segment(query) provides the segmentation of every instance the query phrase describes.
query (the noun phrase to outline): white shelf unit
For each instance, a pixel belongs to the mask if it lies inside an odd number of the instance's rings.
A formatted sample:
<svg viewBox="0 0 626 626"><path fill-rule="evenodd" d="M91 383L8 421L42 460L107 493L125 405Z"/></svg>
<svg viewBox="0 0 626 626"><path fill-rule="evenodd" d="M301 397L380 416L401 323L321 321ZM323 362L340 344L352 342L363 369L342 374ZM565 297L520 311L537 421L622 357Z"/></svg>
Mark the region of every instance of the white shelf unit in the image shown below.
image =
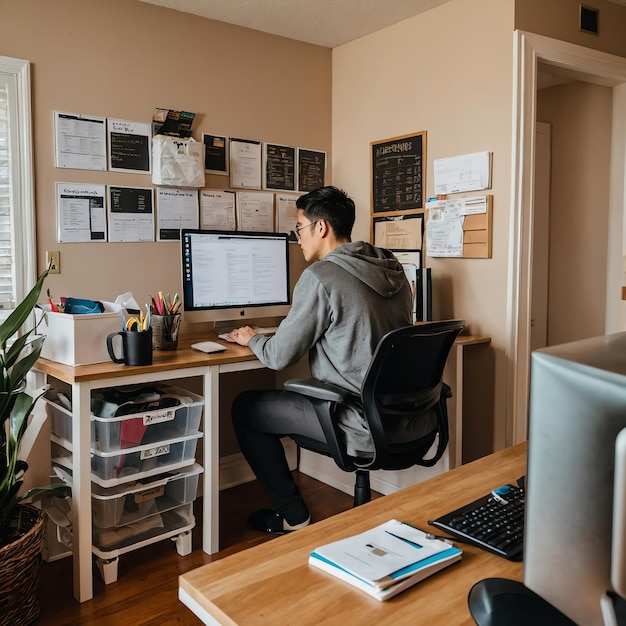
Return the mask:
<svg viewBox="0 0 626 626"><path fill-rule="evenodd" d="M192 552L191 531L195 525L193 510L201 467L195 463L196 444L203 434L199 431L204 405L202 397L179 388L162 385L150 386L157 389L161 398L177 399L178 405L103 417L90 414L91 473L92 551L104 582L108 584L117 580L118 564L121 555L165 539L172 539L180 556L186 556ZM60 404L58 391L52 389L46 400L46 409L51 425L51 455L53 468L59 478L74 486L73 410ZM56 532L48 533L49 545L45 551L49 561L72 553L74 546L74 518L71 501L53 500L47 510ZM135 389L137 385L124 384L121 389Z"/></svg>

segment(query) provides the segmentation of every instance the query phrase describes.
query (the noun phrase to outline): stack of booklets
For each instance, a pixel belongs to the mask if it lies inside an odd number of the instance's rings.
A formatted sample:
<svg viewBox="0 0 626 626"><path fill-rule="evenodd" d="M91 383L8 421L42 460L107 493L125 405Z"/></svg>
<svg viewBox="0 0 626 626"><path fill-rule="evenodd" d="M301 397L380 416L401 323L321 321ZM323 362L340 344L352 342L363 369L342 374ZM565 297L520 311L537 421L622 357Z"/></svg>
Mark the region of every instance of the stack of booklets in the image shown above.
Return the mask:
<svg viewBox="0 0 626 626"><path fill-rule="evenodd" d="M366 592L379 600L386 600L459 560L462 554L461 550L442 540L429 538L425 533L407 524L392 520L365 532L319 547L310 554L309 563L345 581Z"/></svg>

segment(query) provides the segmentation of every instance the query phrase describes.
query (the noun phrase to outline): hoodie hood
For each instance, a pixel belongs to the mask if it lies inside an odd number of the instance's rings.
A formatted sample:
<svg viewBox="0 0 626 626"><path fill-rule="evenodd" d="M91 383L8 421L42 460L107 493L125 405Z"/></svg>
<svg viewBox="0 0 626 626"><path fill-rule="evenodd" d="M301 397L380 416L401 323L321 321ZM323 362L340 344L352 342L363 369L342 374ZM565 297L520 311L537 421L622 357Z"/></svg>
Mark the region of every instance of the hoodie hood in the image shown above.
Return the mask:
<svg viewBox="0 0 626 626"><path fill-rule="evenodd" d="M377 247L362 241L341 244L323 258L322 262L331 262L341 267L352 275L360 280L383 297L391 297L397 294L406 283L406 279L403 267L391 251ZM372 271L372 265L382 271Z"/></svg>

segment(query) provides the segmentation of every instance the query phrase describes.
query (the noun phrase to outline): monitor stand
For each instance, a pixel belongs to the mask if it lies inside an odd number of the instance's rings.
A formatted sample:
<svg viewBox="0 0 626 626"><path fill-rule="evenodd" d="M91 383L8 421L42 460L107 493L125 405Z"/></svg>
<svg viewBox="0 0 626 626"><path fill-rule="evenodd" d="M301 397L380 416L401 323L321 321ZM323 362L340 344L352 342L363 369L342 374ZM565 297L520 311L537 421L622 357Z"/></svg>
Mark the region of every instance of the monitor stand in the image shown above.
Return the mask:
<svg viewBox="0 0 626 626"><path fill-rule="evenodd" d="M468 598L469 610L474 620L478 626L529 626L576 626L576 624L550 604L525 586L521 582L500 578L489 578L478 582L471 589Z"/></svg>

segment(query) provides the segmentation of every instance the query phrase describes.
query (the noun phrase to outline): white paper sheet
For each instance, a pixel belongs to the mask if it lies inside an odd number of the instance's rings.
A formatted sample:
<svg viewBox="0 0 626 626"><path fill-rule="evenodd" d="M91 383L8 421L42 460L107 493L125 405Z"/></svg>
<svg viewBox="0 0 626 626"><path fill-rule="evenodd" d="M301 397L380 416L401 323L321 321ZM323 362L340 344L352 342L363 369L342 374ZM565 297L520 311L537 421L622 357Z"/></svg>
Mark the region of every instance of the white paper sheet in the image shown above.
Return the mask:
<svg viewBox="0 0 626 626"><path fill-rule="evenodd" d="M491 187L491 152L479 152L475 153L434 160L434 177L435 191L436 195L487 189Z"/></svg>
<svg viewBox="0 0 626 626"><path fill-rule="evenodd" d="M106 119L101 117L85 116L69 113L64 113L54 111L55 139L55 167L60 168L65 168L106 171Z"/></svg>
<svg viewBox="0 0 626 626"><path fill-rule="evenodd" d="M296 201L300 194L294 194L276 193L277 231L282 232L291 233L295 231L297 220L297 212Z"/></svg>
<svg viewBox="0 0 626 626"><path fill-rule="evenodd" d="M260 142L251 141L231 138L229 147L230 157L230 187L235 188L261 189L261 146Z"/></svg>
<svg viewBox="0 0 626 626"><path fill-rule="evenodd" d="M157 241L165 241L180 240L180 229L197 229L199 221L198 191L194 189L184 189L172 187L158 187L157 192Z"/></svg>
<svg viewBox="0 0 626 626"><path fill-rule="evenodd" d="M464 217L459 215L446 216L445 209L431 209L429 218L426 229L427 255L435 257L461 257L463 252L463 223Z"/></svg>
<svg viewBox="0 0 626 626"><path fill-rule="evenodd" d="M237 192L237 207L238 229L244 231L251 231L274 232L274 194L263 192Z"/></svg>
<svg viewBox="0 0 626 626"><path fill-rule="evenodd" d="M107 241L106 226L105 201L105 186L74 183L56 183L57 201L57 239L59 243L82 242L103 242Z"/></svg>
<svg viewBox="0 0 626 626"><path fill-rule="evenodd" d="M399 249L420 250L422 247L422 217L416 217L404 219L383 219L375 221L374 232L374 241L375 245L385 248L392 249Z"/></svg>
<svg viewBox="0 0 626 626"><path fill-rule="evenodd" d="M224 190L202 189L200 192L200 227L204 229L231 230L235 230L236 226L236 194L232 191Z"/></svg>

